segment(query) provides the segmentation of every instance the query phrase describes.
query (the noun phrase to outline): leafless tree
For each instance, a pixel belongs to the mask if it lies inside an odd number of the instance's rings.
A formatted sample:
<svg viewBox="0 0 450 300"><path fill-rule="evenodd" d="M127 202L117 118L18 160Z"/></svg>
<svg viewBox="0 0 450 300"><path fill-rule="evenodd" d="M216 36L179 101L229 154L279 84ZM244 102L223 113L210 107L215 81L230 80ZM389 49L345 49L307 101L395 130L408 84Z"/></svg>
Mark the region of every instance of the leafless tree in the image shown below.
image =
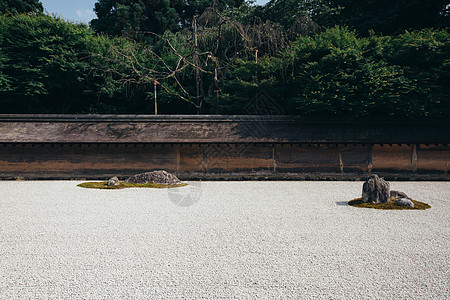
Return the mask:
<svg viewBox="0 0 450 300"><path fill-rule="evenodd" d="M153 94L155 101L155 113L157 113L157 86L160 86L163 91L192 105L200 112L202 108L205 97L220 97L220 83L229 67L238 58L242 57L247 59L253 56L256 64L261 56L275 56L290 46L290 40L300 34L319 30L317 25L310 19L306 17L295 22L289 31L285 31L279 24L270 22L263 22L257 19L251 24L244 25L232 18L224 16L213 4L199 16L194 16L190 26L175 34L169 33L159 35L150 32L140 33L140 36L151 36L154 43L150 46L130 39L127 47L111 46L108 58L114 61L117 68L105 70L116 75L125 86L146 86L153 85ZM186 77L195 79L195 93L190 92L184 87L183 82ZM154 48L156 42L164 47L164 53ZM205 90L205 83L209 85Z"/></svg>

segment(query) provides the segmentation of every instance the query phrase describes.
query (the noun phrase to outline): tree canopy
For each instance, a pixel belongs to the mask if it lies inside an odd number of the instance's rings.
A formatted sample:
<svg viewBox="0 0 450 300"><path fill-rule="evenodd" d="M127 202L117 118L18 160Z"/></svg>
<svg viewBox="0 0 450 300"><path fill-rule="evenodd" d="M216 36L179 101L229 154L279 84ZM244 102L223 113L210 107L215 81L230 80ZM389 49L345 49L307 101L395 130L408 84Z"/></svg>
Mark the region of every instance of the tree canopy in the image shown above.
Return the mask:
<svg viewBox="0 0 450 300"><path fill-rule="evenodd" d="M156 98L159 113L206 113L234 114L259 113L248 109L259 94L279 112L313 118L337 118L349 120L371 118L422 119L448 119L450 115L450 60L450 32L447 23L449 15L445 10L445 1L428 1L429 9L423 7L423 21L409 22L407 16L419 15L419 1L387 3L383 0L360 3L348 0L272 0L265 6L257 6L248 1L213 1L194 1L100 0L96 7L99 18L90 25L67 22L60 18L38 13L0 13L0 112L13 113L154 113ZM156 33L151 39L143 38L141 34L148 31ZM383 11L382 4L393 9Z"/></svg>
<svg viewBox="0 0 450 300"><path fill-rule="evenodd" d="M113 35L134 35L138 32L150 32L158 34L162 34L167 30L175 32L190 24L194 15L202 14L205 9L210 6L212 1L200 0L163 0L159 1L139 0L134 1L120 0L99 0L95 5L94 11L97 13L97 19L92 20L91 24L94 29ZM222 9L229 7L239 7L245 0L217 0L212 2L217 8Z"/></svg>
<svg viewBox="0 0 450 300"><path fill-rule="evenodd" d="M42 13L43 11L43 7L42 3L38 0L1 0L0 3L0 14L7 13L15 14L20 13Z"/></svg>
<svg viewBox="0 0 450 300"><path fill-rule="evenodd" d="M433 27L435 28L449 25L448 21L449 19L448 10L450 5L450 1L446 0L399 0L395 1L389 0L371 0L367 1L349 0L330 0L333 6L342 8L339 18L338 25L349 25L365 35L370 30L380 33L387 34L394 34L403 32L405 30L412 30Z"/></svg>
<svg viewBox="0 0 450 300"><path fill-rule="evenodd" d="M269 20L273 22L276 22L282 25L287 29L293 26L298 19L307 16L313 18L315 22L323 24L327 23L327 25L332 23L339 13L339 6L333 5L333 1L321 0L270 0L267 4L256 9L255 14L257 17L263 20Z"/></svg>
<svg viewBox="0 0 450 300"><path fill-rule="evenodd" d="M270 20L282 24L285 28L289 28L300 17L304 15L309 15L314 21L322 26L346 25L358 30L359 33L367 35L370 29L379 33L388 34L395 34L403 32L405 30L412 30L430 27L438 28L449 25L450 0L400 0L396 1L384 0L370 0L366 1L352 0L271 0L265 5L256 9L255 15L264 20Z"/></svg>

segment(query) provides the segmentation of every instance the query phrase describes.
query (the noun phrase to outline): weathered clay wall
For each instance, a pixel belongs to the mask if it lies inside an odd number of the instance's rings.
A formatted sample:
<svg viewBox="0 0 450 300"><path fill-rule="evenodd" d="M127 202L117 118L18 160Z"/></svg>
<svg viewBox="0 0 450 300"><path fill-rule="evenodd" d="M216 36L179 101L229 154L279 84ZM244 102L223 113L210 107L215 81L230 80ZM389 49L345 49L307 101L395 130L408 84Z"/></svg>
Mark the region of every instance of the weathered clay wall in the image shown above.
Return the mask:
<svg viewBox="0 0 450 300"><path fill-rule="evenodd" d="M450 154L450 124L381 123L377 122L354 123L338 122L309 122L290 116L126 116L104 115L95 116L83 115L0 115L0 179L28 178L33 179L64 179L85 178L106 179L114 175L124 177L146 171L162 169L175 173L183 179L362 179L372 172L391 179L420 179L449 180Z"/></svg>
<svg viewBox="0 0 450 300"><path fill-rule="evenodd" d="M318 144L249 144L245 145L239 144L117 144L4 144L0 146L0 177L4 179L24 178L55 179L67 179L82 178L103 179L116 175L124 177L145 171L163 169L175 173L183 179L362 179L372 172L391 179L410 179L449 180L448 171L450 167L450 147L446 145L352 145Z"/></svg>

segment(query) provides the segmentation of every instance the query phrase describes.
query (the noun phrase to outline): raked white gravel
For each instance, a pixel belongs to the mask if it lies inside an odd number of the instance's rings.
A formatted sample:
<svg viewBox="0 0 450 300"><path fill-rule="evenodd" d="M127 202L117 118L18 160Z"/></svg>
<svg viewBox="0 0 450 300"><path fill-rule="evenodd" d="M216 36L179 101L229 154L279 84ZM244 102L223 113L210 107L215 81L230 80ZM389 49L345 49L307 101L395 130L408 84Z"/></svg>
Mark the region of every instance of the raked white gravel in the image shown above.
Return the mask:
<svg viewBox="0 0 450 300"><path fill-rule="evenodd" d="M76 187L79 182L63 181L41 182L33 181L2 181L0 185L0 299L215 299L219 298L254 299L450 299L450 182L391 182L391 187L430 204L433 208L423 211L384 211L349 207L346 202L361 195L362 182L204 182L170 191L161 189L92 190Z"/></svg>

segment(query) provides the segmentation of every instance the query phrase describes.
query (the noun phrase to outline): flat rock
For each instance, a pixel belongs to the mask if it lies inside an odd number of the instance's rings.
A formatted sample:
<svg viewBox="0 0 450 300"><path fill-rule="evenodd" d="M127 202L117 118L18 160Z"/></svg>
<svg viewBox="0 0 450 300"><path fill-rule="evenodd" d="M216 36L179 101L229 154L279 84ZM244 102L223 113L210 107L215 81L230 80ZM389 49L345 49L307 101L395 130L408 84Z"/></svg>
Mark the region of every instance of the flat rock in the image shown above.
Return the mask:
<svg viewBox="0 0 450 300"><path fill-rule="evenodd" d="M405 198L410 199L405 193L398 191L391 190L390 193L390 198Z"/></svg>
<svg viewBox="0 0 450 300"><path fill-rule="evenodd" d="M396 199L395 202L399 204L405 206L414 208L414 204L410 199L406 198L398 198L400 199Z"/></svg>
<svg viewBox="0 0 450 300"><path fill-rule="evenodd" d="M383 178L379 178L378 175L374 174L369 177L367 181L363 185L362 198L363 202L370 203L388 203L390 196L390 187L389 182L385 181Z"/></svg>
<svg viewBox="0 0 450 300"><path fill-rule="evenodd" d="M159 171L148 172L140 174L135 175L125 180L125 183L142 184L151 183L171 185L178 185L183 183L174 175L163 170L159 170Z"/></svg>
<svg viewBox="0 0 450 300"><path fill-rule="evenodd" d="M120 182L119 181L118 177L113 177L109 179L107 183L107 186L118 186Z"/></svg>

